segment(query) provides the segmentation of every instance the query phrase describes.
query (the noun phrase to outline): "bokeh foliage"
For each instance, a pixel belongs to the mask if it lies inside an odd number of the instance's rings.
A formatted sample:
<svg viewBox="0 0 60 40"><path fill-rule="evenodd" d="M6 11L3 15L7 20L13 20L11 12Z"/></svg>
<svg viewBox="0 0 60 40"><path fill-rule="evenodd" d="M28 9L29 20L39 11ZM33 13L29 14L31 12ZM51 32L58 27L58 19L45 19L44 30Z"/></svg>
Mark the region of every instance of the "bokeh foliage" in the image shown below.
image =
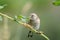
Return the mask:
<svg viewBox="0 0 60 40"><path fill-rule="evenodd" d="M38 17L39 16L41 20L41 25L40 30L44 31L48 37L52 40L60 40L60 10L59 12L60 8L60 7L57 6L57 7L52 4L52 1L56 1L54 0L0 0L0 5L2 5L6 4L8 5L4 8L0 10L0 12L1 12L10 16L13 17L17 15L21 15L20 14L25 16L26 14L27 18L29 14L33 12L37 13ZM27 36L28 32L28 29L27 29L23 27L21 27L23 26L14 22L15 21L8 20L8 27L10 31L10 36L9 40L28 40ZM27 2L31 2L32 3L32 7L25 13L23 13L21 12L24 6ZM33 40L46 40L44 38L39 36L39 35L34 34L34 37L30 39ZM0 22L0 28L2 31L3 27L3 23L5 22ZM58 2L57 1L57 3L58 3ZM59 3L59 5L60 5L60 4Z"/></svg>

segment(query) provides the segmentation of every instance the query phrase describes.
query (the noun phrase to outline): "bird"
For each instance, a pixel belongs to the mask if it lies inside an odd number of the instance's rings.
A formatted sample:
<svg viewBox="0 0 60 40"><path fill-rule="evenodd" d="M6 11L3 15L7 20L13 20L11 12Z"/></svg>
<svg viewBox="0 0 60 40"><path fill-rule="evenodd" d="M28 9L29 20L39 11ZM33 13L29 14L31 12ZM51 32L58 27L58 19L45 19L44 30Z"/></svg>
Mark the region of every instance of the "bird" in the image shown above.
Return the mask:
<svg viewBox="0 0 60 40"><path fill-rule="evenodd" d="M36 13L31 13L30 15L30 19L28 23L30 25L36 30L38 31L40 27L40 19ZM33 32L31 31L28 32L28 37L33 37Z"/></svg>

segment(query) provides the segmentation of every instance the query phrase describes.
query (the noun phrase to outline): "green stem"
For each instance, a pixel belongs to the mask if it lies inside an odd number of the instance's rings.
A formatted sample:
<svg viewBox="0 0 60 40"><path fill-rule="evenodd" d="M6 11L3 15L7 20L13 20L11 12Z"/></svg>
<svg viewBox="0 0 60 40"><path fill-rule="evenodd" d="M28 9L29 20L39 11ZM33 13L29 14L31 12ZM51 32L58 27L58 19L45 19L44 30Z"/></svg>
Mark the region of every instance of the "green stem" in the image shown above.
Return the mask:
<svg viewBox="0 0 60 40"><path fill-rule="evenodd" d="M42 36L48 40L50 40L46 35L42 34L40 35Z"/></svg>

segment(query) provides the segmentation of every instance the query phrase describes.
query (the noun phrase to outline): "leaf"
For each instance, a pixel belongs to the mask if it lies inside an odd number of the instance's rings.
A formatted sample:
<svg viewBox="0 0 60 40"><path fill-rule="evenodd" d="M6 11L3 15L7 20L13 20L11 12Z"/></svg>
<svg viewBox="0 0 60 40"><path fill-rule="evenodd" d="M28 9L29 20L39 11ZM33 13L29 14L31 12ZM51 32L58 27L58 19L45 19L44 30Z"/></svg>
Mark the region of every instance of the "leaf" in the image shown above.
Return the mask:
<svg viewBox="0 0 60 40"><path fill-rule="evenodd" d="M0 5L0 9L2 9L6 6L8 5L6 4L2 5Z"/></svg>
<svg viewBox="0 0 60 40"><path fill-rule="evenodd" d="M52 3L54 4L52 5L59 6L60 6L60 1L56 1Z"/></svg>
<svg viewBox="0 0 60 40"><path fill-rule="evenodd" d="M22 19L23 17L24 16L20 15L16 17L18 17L18 19Z"/></svg>
<svg viewBox="0 0 60 40"><path fill-rule="evenodd" d="M30 21L29 20L29 18L25 16L19 15L20 16L15 16L15 19L19 21L26 22Z"/></svg>
<svg viewBox="0 0 60 40"><path fill-rule="evenodd" d="M26 18L26 22L29 22L30 19L28 18L30 17Z"/></svg>

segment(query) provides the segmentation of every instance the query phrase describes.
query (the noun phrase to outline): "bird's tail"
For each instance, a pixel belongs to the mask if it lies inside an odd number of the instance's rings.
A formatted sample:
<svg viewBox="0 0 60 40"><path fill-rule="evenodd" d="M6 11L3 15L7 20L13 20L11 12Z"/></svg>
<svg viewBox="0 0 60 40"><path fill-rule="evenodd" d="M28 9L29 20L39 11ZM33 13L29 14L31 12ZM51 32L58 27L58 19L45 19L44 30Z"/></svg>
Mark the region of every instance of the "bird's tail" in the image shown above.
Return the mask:
<svg viewBox="0 0 60 40"><path fill-rule="evenodd" d="M29 30L28 37L33 37L33 33L30 31Z"/></svg>

